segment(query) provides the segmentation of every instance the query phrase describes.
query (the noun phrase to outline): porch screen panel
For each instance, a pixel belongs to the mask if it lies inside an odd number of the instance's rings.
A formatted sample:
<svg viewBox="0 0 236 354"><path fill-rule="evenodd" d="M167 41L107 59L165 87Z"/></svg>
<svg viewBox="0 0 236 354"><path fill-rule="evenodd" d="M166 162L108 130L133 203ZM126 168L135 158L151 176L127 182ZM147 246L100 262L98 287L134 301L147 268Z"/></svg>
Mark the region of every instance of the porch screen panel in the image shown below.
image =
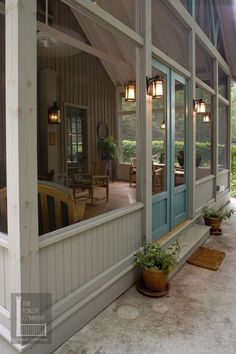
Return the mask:
<svg viewBox="0 0 236 354"><path fill-rule="evenodd" d="M204 113L199 113L201 114L196 113L196 158L195 162L196 166L196 179L198 180L207 176L211 175L213 172L213 162L212 158L213 152L213 132L214 116L212 110L212 98L210 94L196 86L196 99L203 99L206 103L206 111L211 119L207 122L204 122Z"/></svg>
<svg viewBox="0 0 236 354"><path fill-rule="evenodd" d="M218 71L218 91L223 97L228 98L228 78L227 76L221 68L219 66Z"/></svg>
<svg viewBox="0 0 236 354"><path fill-rule="evenodd" d="M169 56L179 64L187 69L189 68L188 45L188 31L178 19L168 8L163 1L152 0L152 41L153 45Z"/></svg>
<svg viewBox="0 0 236 354"><path fill-rule="evenodd" d="M108 30L93 19L70 7L62 1L48 1L48 11L46 11L44 0L38 0L37 66L38 76L38 162L39 196L39 220L41 235L82 221L136 203L136 172L138 168L136 164L136 150L138 145L136 127L136 97L131 102L124 97L126 86L131 80L135 93L139 96L136 74L139 70L136 62L140 55L139 50L127 40ZM51 121L48 111L53 109L56 100L61 119L55 123ZM48 12L48 36L45 36L43 23ZM114 8L122 5L114 2ZM99 2L96 6L100 6L103 2ZM107 6L113 5L107 2ZM124 7L128 5L124 2Z"/></svg>
<svg viewBox="0 0 236 354"><path fill-rule="evenodd" d="M140 33L139 15L135 15L138 4L139 3L135 0L121 0L117 1L105 0L96 0L96 3L94 0L95 6L98 6L103 9L111 15L127 26L139 33Z"/></svg>
<svg viewBox="0 0 236 354"><path fill-rule="evenodd" d="M218 113L219 111L218 118L218 171L221 171L228 168L228 162L229 158L228 153L228 131L229 127L228 116L228 107L224 104L221 102L219 102L219 108Z"/></svg>
<svg viewBox="0 0 236 354"><path fill-rule="evenodd" d="M213 60L203 47L196 40L196 76L202 81L206 84L211 87L213 87Z"/></svg>

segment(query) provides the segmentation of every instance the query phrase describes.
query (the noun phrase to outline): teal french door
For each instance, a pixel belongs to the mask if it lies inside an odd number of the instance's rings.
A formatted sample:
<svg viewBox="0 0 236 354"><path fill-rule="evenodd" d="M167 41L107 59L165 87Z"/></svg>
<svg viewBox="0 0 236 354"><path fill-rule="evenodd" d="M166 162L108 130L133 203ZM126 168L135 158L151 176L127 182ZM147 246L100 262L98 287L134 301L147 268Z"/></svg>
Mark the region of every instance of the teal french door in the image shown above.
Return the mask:
<svg viewBox="0 0 236 354"><path fill-rule="evenodd" d="M153 59L153 69L154 75L158 75L163 81L163 97L153 100L153 117L152 126L153 132L152 171L153 175L152 182L152 189L153 193L152 200L152 232L153 240L157 239L183 221L187 218L188 214L188 131L187 106L187 83L186 79L167 67Z"/></svg>

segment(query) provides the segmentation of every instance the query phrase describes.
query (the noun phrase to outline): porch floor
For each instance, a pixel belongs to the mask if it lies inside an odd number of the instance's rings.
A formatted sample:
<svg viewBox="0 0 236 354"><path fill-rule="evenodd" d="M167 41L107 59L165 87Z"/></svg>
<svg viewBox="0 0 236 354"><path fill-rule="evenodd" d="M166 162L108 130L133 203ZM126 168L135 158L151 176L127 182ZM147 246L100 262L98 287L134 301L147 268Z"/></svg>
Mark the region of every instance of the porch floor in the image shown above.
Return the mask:
<svg viewBox="0 0 236 354"><path fill-rule="evenodd" d="M151 354L159 353L166 354L223 354L236 354L236 348L236 239L235 235L236 225L236 214L228 221L223 223L223 236L211 237L207 242L208 246L226 251L226 256L219 270L215 272L187 264L181 269L171 281L171 288L168 296L157 299L147 298L138 293L135 287L132 287L87 325L73 336L53 354L122 354L126 353ZM236 200L232 200L233 206L236 207Z"/></svg>
<svg viewBox="0 0 236 354"><path fill-rule="evenodd" d="M133 183L131 188L128 182L115 181L109 183L109 200L110 201L106 202L105 197L105 188L100 187L96 187L94 192L95 200L93 205L91 205L91 199L85 199L86 204L85 219L88 219L95 216L120 208L124 207L136 202L136 188ZM81 195L88 195L88 191L84 193L81 193Z"/></svg>

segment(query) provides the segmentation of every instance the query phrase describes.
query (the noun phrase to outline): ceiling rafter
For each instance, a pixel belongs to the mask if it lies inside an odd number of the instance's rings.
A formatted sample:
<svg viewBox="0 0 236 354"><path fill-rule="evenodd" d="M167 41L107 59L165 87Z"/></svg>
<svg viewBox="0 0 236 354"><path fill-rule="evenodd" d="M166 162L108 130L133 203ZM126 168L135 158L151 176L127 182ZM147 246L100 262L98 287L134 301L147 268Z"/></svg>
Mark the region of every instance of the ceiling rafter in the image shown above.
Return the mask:
<svg viewBox="0 0 236 354"><path fill-rule="evenodd" d="M125 70L130 70L130 66L125 62L116 58L115 56L105 53L104 52L85 43L69 35L50 26L46 27L44 23L37 21L37 27L39 31L46 31L52 35L53 37L62 42L73 47L81 50L97 57L105 60L116 65L121 68Z"/></svg>

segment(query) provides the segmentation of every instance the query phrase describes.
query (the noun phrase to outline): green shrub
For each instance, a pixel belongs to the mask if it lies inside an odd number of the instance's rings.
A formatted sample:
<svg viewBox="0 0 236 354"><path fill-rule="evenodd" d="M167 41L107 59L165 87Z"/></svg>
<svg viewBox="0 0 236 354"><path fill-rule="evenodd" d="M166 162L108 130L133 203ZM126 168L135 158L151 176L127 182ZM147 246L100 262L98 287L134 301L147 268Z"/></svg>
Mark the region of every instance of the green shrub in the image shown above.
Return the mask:
<svg viewBox="0 0 236 354"><path fill-rule="evenodd" d="M136 141L130 140L123 140L122 142L123 160L124 163L130 163L131 158L136 156ZM196 146L196 150L201 156L201 166L209 166L209 162L211 159L211 148L210 143L197 143ZM152 142L152 155L154 160L159 160L160 157L163 152L163 141L157 140L153 141ZM177 163L177 155L179 151L184 150L184 143L181 141L176 141L175 144L175 160ZM221 158L223 162L225 158L224 156L225 152L224 146L220 145L219 146L219 161Z"/></svg>
<svg viewBox="0 0 236 354"><path fill-rule="evenodd" d="M136 156L136 141L128 140L123 140L122 143L123 161L125 163L130 163L130 160L131 158Z"/></svg>

